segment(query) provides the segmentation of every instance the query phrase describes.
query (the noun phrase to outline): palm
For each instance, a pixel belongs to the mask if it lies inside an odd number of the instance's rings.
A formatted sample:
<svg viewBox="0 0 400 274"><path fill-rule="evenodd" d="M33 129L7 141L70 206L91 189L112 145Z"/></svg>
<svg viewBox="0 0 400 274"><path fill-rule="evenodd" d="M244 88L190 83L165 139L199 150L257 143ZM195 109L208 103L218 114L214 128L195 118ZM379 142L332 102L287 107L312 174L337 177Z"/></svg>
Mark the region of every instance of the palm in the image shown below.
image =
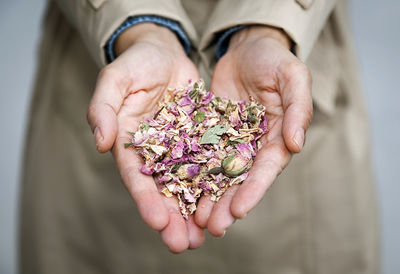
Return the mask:
<svg viewBox="0 0 400 274"><path fill-rule="evenodd" d="M271 174L270 176L274 177L281 172L283 168L287 165L290 159L291 155L285 144L282 134L282 128L284 112L281 95L278 88L277 82L274 76L271 72L275 70L273 63L266 59L261 62L259 58L252 57L257 52L249 50L249 56L244 57L238 69L235 69L235 65L230 62L237 59L232 58L228 55L221 59L216 68L214 74L214 78L219 80L212 83L212 91L221 96L226 92L228 97L245 100L249 100L250 96L257 100L266 107L266 118L268 122L268 133L261 138L263 146L255 159L253 167L250 172L248 181L243 184L243 189L252 186L247 183L268 169ZM252 188L238 193L242 195L242 202L248 203L252 200L258 200L257 196L264 193L263 189L256 189ZM223 83L232 83L227 90ZM252 62L247 64L245 62L250 60L257 60L256 63ZM267 188L274 180L270 180L268 184L263 186ZM226 78L222 82L220 78Z"/></svg>
<svg viewBox="0 0 400 274"><path fill-rule="evenodd" d="M225 96L232 99L249 100L250 96L254 98L266 107L266 117L268 121L268 133L261 139L263 146L256 157L248 178L241 186L235 186L228 190L218 203L214 204L205 197L200 201L202 209L197 212L196 221L202 226L206 226L213 235L220 236L234 222L235 218L241 218L261 200L265 192L289 162L292 152L297 152L292 143L285 142L288 134L284 129L284 123L290 127L290 119L284 117L291 104L286 101L291 95L287 93L285 85L290 85L290 76L281 68L286 67L286 63L296 58L271 39L262 39L248 44L229 52L220 59L215 68L211 89L217 96ZM283 55L287 58L276 58Z"/></svg>
<svg viewBox="0 0 400 274"><path fill-rule="evenodd" d="M143 219L154 229L160 231L164 241L172 251L179 252L189 247L195 247L202 243L203 237L203 232L190 218L186 223L180 213L177 200L173 198L166 198L158 192L157 186L152 177L144 175L139 172L143 162L134 149L125 149L124 144L132 141L128 131L135 131L140 123L144 119L153 115L158 103L162 98L168 87L173 87L186 85L189 79L197 80L199 76L197 70L191 61L184 55L178 55L161 47L148 43L137 43L127 50L105 70L99 78L95 94L92 100L91 107L101 105L106 109L100 114L104 116L102 130L107 144L106 136L110 136L110 143L113 147L113 154L125 186L135 200L139 211ZM109 146L105 145L104 149L99 147L100 152L108 150ZM113 113L105 113L111 109Z"/></svg>
<svg viewBox="0 0 400 274"><path fill-rule="evenodd" d="M215 70L211 89L217 95L235 99L248 100L251 96L266 107L266 117L268 121L268 133L262 139L264 146L256 159L253 171L255 171L257 162L262 154L269 154L271 163L275 163L276 167L280 171L286 166L290 159L290 153L285 144L282 134L282 127L284 115L284 109L282 95L280 88L279 78L276 72L279 68L279 63L272 53L274 51L265 51L265 41L262 41L257 44L252 44L250 49L241 55L241 59L235 58L227 53L218 63ZM275 153L270 152L271 149L276 149Z"/></svg>

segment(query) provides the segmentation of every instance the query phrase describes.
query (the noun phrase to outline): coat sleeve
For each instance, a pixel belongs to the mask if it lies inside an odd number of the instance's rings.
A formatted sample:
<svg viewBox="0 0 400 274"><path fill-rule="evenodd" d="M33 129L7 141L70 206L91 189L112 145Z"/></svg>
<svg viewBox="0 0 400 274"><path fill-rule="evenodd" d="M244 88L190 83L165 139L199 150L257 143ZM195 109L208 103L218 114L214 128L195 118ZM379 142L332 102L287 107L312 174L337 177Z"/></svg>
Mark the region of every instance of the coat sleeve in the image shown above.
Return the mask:
<svg viewBox="0 0 400 274"><path fill-rule="evenodd" d="M217 34L225 30L238 25L260 24L267 25L283 29L295 44L295 50L296 54L302 61L306 60L312 48L335 5L336 0L220 0L210 18L205 34L200 42L199 49L207 53L204 55L211 56L209 50L216 41Z"/></svg>
<svg viewBox="0 0 400 274"><path fill-rule="evenodd" d="M190 20L186 14L179 0L85 0L54 0L58 5L61 10L75 28L77 29L95 61L101 66L106 65L106 59L104 47L111 36L118 27L129 17L143 15L155 15L173 20L178 22L189 37L192 42L196 44L197 34Z"/></svg>

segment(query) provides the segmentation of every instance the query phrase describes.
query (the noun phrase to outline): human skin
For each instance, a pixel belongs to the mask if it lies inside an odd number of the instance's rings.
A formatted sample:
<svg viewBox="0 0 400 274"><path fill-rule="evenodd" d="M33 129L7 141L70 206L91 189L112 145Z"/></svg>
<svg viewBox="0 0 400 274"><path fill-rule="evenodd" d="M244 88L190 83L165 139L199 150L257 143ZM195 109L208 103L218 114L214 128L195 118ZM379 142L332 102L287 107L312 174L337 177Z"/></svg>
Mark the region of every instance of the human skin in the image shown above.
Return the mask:
<svg viewBox="0 0 400 274"><path fill-rule="evenodd" d="M94 135L98 151L104 153L111 150L125 186L135 201L140 214L144 221L153 229L160 232L162 240L172 252L178 253L190 248L198 248L204 241L204 231L194 221L193 215L187 222L182 216L176 199L166 197L159 192L153 178L140 173L142 160L134 149L124 149L124 144L131 142L131 137L128 132L136 130L140 122L153 114L168 87L186 86L189 79L195 80L199 79L199 74L195 66L186 55L181 44L174 33L168 29L151 23L142 23L127 30L120 35L116 42L115 49L118 58L103 69L99 74L94 94L91 100L87 116Z"/></svg>
<svg viewBox="0 0 400 274"><path fill-rule="evenodd" d="M234 186L228 189L217 203L212 202L208 196L204 196L200 199L195 216L195 221L200 227L207 228L211 235L222 237L236 219L242 218L257 205L277 177L290 161L292 154L300 152L304 144L305 134L312 118L311 77L309 70L297 57L290 52L291 41L282 30L265 26L252 26L244 29L232 36L227 52L216 64L210 89L218 96L226 96L233 99L241 99L248 100L251 95L266 107L266 117L268 121L269 132L261 139L263 146L257 154L248 178L239 186Z"/></svg>
<svg viewBox="0 0 400 274"><path fill-rule="evenodd" d="M176 199L166 197L160 194L152 177L139 173L142 161L133 149L124 149L124 144L129 142L131 138L127 132L137 129L140 122L153 114L157 104L168 88L186 85L189 79L195 80L199 79L199 74L193 63L189 60L176 36L169 29L149 23L143 23L133 27L121 34L116 42L115 50L118 58L103 69L99 75L95 91L88 110L88 120L94 133L98 150L103 153L111 150L124 183L133 198L144 221L152 228L160 232L163 241L173 253L178 253L190 248L198 248L204 241L204 227L214 236L222 236L236 218L243 218L262 198L265 192L289 161L292 154L300 152L303 146L305 133L312 116L311 87L311 77L307 67L303 64L289 51L290 41L282 31L273 28L257 26L245 28L232 37L228 51L218 62L214 71L211 89L216 95L225 95L233 99L249 99L250 94L267 107L267 118L269 122L269 133L261 139L264 145L257 155L248 179L240 186L231 187L216 204L205 197L201 198L195 216L186 221L182 217Z"/></svg>

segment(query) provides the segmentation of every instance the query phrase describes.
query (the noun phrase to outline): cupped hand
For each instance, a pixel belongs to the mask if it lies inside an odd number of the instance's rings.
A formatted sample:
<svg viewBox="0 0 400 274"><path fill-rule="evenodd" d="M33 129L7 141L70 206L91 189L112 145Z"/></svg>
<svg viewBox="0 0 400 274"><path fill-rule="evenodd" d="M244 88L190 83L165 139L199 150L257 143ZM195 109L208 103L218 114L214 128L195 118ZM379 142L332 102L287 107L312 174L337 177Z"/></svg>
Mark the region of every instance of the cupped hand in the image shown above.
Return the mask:
<svg viewBox="0 0 400 274"><path fill-rule="evenodd" d="M228 227L234 223L235 219L242 218L257 205L276 178L289 163L292 153L299 153L304 145L305 134L312 117L311 78L309 70L290 51L290 41L283 32L277 29L261 26L254 26L242 30L232 37L227 53L217 62L212 79L211 89L216 95L233 99L248 100L250 95L266 107L266 115L269 131L261 140L263 146L257 155L248 177L240 186L232 186L217 203L212 202L207 195L201 198L195 217L195 221L198 225L207 229L213 236L223 236Z"/></svg>
<svg viewBox="0 0 400 274"><path fill-rule="evenodd" d="M131 137L127 131L135 131L142 120L154 114L157 104L162 98L168 87L176 87L186 85L189 79L195 80L199 79L199 73L193 63L187 58L183 49L176 36L168 29L148 23L144 23L133 27L125 32L118 38L115 50L119 55L117 59L103 69L98 77L96 88L88 109L88 119L94 134L98 151L103 153L112 149L113 155L125 186L135 201L140 214L145 222L153 229L161 232L162 240L172 252L181 252L188 248L197 248L204 242L204 231L197 226L192 217L186 222L180 212L177 201L174 197L168 198L159 193L157 186L152 177L141 174L140 169L143 164L141 157L131 148L125 149L123 144L131 142Z"/></svg>

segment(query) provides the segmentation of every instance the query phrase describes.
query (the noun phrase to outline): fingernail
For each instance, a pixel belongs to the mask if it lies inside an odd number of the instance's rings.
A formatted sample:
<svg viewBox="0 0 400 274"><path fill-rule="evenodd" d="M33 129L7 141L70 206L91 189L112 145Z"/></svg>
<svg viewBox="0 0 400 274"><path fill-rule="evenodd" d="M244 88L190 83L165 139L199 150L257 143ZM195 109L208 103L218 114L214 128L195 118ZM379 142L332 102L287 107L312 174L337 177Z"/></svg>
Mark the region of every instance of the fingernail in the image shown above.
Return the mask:
<svg viewBox="0 0 400 274"><path fill-rule="evenodd" d="M295 134L294 139L293 139L297 146L298 146L299 150L301 150L304 144L304 130L302 129L298 129Z"/></svg>
<svg viewBox="0 0 400 274"><path fill-rule="evenodd" d="M219 238L223 238L225 236L226 232L226 231L225 229L221 237Z"/></svg>
<svg viewBox="0 0 400 274"><path fill-rule="evenodd" d="M97 126L94 131L94 133L95 141L97 145L101 142L102 142L104 138L103 137L99 128Z"/></svg>

